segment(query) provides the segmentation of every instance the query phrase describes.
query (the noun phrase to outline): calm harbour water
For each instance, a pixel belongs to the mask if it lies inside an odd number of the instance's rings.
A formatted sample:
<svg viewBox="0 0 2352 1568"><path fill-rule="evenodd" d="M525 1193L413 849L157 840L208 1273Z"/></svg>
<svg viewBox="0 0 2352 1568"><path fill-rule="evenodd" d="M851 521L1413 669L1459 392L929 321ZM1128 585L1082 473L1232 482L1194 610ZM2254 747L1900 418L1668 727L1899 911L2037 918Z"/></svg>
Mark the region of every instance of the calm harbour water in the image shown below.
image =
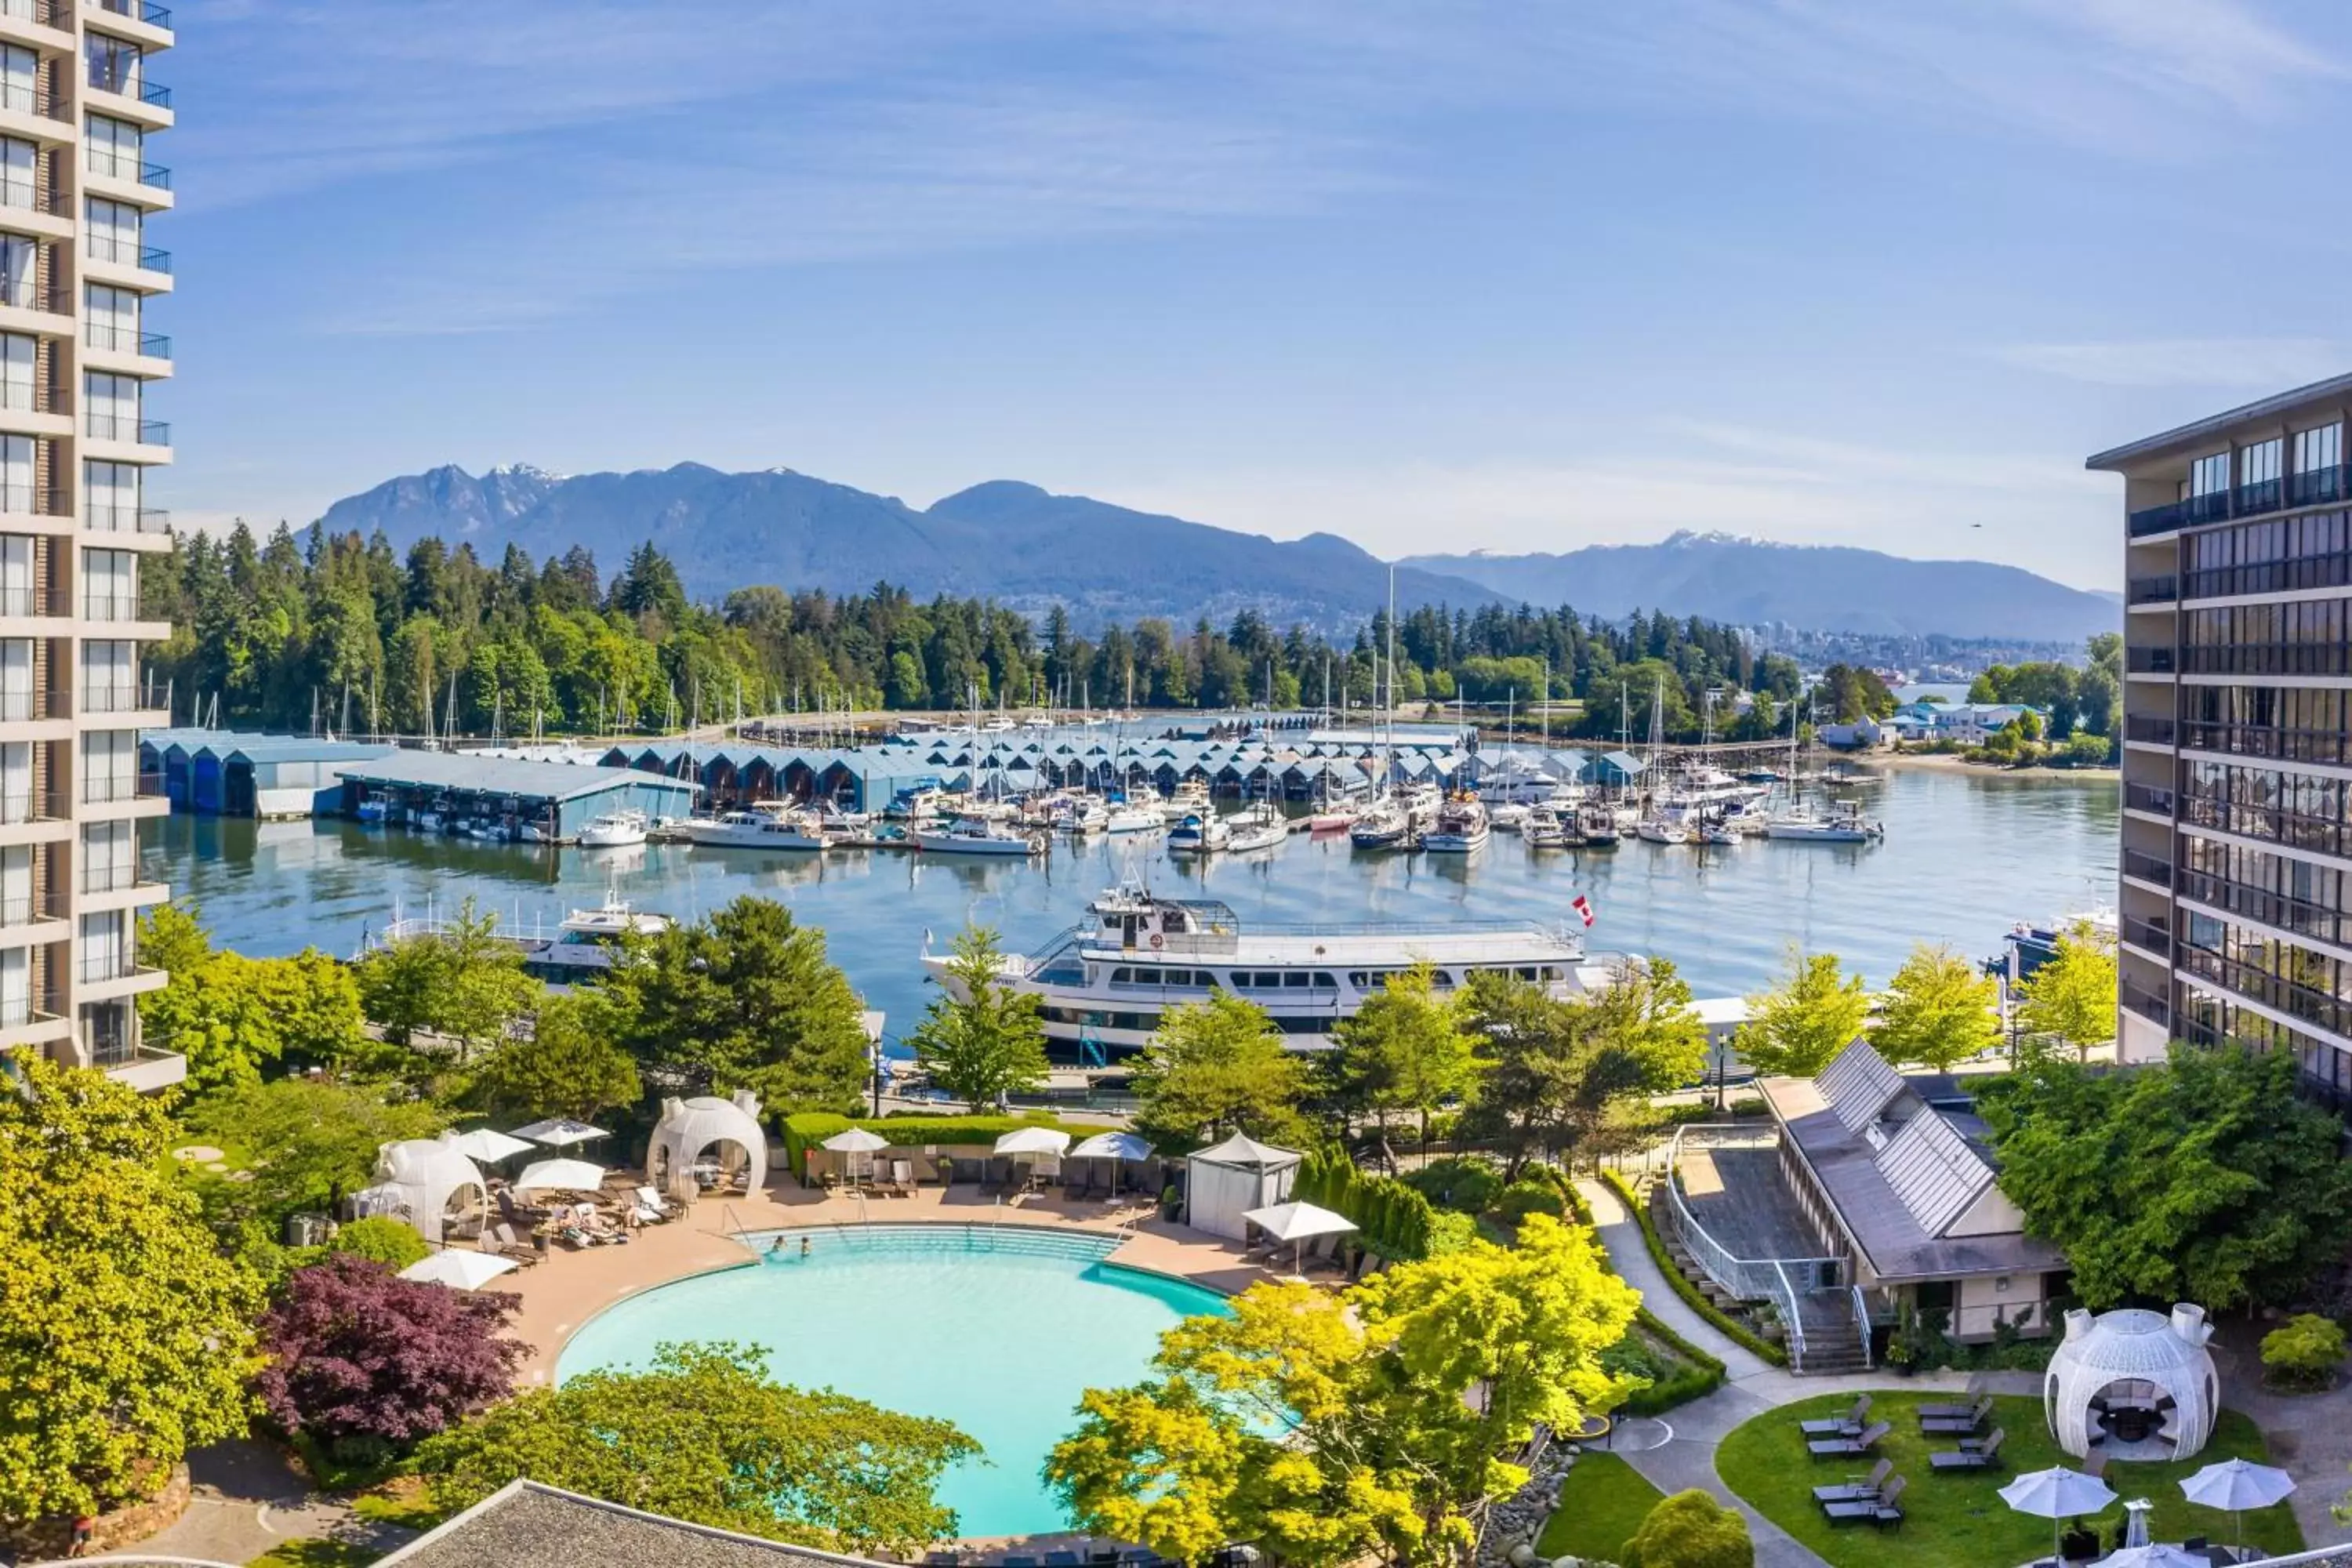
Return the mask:
<svg viewBox="0 0 2352 1568"><path fill-rule="evenodd" d="M898 1034L916 1022L927 999L917 957L928 929L940 944L967 921L993 925L1014 949L1034 946L1079 918L1085 902L1135 866L1159 891L1223 899L1247 921L1472 919L1574 920L1570 900L1585 894L1597 912L1591 948L1670 957L1702 996L1749 993L1771 979L1790 942L1837 952L1875 985L1922 940L1948 942L1971 958L1993 953L2010 923L2112 901L2116 863L2116 784L1899 769L1863 793L1888 831L1877 846L1832 846L1748 840L1735 847L1660 847L1628 839L1615 852L1529 852L1517 837L1500 834L1471 858L1356 853L1345 839L1295 836L1281 848L1194 868L1171 862L1153 837L1105 839L1029 864L877 851L798 855L659 846L614 851L478 844L330 821L277 823L179 816L145 824L146 872L200 910L219 943L260 956L312 946L344 956L394 913L449 912L468 894L525 929L599 901L609 888L642 909L691 919L749 891L779 899L827 933L831 954Z"/></svg>

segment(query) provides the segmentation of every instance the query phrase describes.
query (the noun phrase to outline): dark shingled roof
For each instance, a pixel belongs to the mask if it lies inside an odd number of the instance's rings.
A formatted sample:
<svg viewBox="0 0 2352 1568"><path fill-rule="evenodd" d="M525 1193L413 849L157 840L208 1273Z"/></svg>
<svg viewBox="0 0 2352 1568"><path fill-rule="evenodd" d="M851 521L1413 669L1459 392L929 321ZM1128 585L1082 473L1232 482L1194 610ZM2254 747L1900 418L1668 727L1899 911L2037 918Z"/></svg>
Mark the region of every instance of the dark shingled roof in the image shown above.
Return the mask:
<svg viewBox="0 0 2352 1568"><path fill-rule="evenodd" d="M678 1521L520 1479L380 1561L377 1568L875 1568L864 1560Z"/></svg>

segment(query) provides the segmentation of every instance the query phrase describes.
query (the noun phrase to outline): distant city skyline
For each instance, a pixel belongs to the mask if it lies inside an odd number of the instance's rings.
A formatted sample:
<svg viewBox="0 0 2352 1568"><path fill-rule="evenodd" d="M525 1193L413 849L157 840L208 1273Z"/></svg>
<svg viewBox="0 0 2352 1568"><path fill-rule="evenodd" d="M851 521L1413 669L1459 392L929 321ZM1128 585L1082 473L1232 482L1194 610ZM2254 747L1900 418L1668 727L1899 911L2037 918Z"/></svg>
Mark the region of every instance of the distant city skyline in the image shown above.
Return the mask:
<svg viewBox="0 0 2352 1568"><path fill-rule="evenodd" d="M1669 0L1597 12L1303 0L1295 5L842 0L695 15L611 1L188 0L168 62L190 125L176 133L184 290L157 313L197 392L161 398L181 459L156 490L183 521L307 521L340 496L445 462L558 469L784 466L921 503L995 477L1280 537L1333 531L1382 555L1650 542L1682 528L2015 563L2087 588L2120 585L2113 478L2083 472L2082 452L2351 364L2330 300L2346 226L2313 196L2314 153L2343 122L2352 14L2230 0L1989 0L1961 15L1851 1ZM2253 268L2232 234L2273 236Z"/></svg>

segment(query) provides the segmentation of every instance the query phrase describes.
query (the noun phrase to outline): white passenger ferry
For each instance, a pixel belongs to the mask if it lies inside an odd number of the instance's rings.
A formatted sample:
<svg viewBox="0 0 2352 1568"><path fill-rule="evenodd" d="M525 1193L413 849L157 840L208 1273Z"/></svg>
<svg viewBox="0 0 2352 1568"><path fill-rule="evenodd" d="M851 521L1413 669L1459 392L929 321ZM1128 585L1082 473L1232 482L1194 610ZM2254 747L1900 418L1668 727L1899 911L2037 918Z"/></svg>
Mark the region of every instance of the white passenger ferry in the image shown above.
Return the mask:
<svg viewBox="0 0 2352 1568"><path fill-rule="evenodd" d="M1531 922L1443 921L1276 926L1245 931L1233 909L1220 901L1159 898L1132 883L1093 900L1086 921L1061 933L1034 955L1006 955L1002 971L1013 990L1039 996L1051 1057L1095 1064L1134 1054L1148 1044L1167 1006L1204 1001L1213 990L1225 990L1264 1007L1296 1051L1328 1049L1333 1026L1353 1014L1394 974L1428 963L1441 989L1455 989L1481 971L1510 973L1564 996L1602 988L1625 958L1587 954L1580 933ZM949 956L926 945L925 971L957 995L963 994L948 971Z"/></svg>

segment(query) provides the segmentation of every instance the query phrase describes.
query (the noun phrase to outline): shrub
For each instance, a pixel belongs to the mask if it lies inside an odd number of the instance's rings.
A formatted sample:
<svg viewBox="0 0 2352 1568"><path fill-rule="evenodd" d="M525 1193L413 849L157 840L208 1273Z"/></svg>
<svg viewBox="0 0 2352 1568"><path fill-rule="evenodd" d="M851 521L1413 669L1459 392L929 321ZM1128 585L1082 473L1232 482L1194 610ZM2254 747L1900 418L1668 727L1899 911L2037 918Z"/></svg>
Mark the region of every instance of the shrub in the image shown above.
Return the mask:
<svg viewBox="0 0 2352 1568"><path fill-rule="evenodd" d="M1619 1554L1624 1568L1754 1568L1754 1550L1744 1518L1700 1489L1694 1489L1668 1496L1656 1504Z"/></svg>
<svg viewBox="0 0 2352 1568"><path fill-rule="evenodd" d="M256 1383L268 1413L286 1433L308 1436L354 1464L442 1431L467 1414L511 1393L513 1373L528 1348L501 1332L520 1299L505 1293L456 1291L441 1285L401 1279L382 1263L347 1253L295 1271L260 1325L269 1360Z"/></svg>
<svg viewBox="0 0 2352 1568"><path fill-rule="evenodd" d="M1531 1213L1541 1213L1556 1217L1564 1215L1567 1205L1558 1185L1538 1179L1523 1178L1504 1188L1496 1205L1503 1218L1514 1225Z"/></svg>
<svg viewBox="0 0 2352 1568"><path fill-rule="evenodd" d="M1618 1409L1623 1415L1654 1415L1710 1393L1722 1385L1728 1372L1724 1363L1688 1342L1644 1307L1636 1311L1637 1333L1672 1352L1680 1361L1667 1365L1648 1385L1631 1394ZM1643 1359L1654 1364L1666 1361L1648 1345L1642 1346ZM1622 1345L1637 1342L1631 1333Z"/></svg>
<svg viewBox="0 0 2352 1568"><path fill-rule="evenodd" d="M401 1220L387 1215L362 1218L341 1226L327 1247L330 1254L348 1254L375 1261L397 1272L430 1255L431 1247L415 1230Z"/></svg>
<svg viewBox="0 0 2352 1568"><path fill-rule="evenodd" d="M2263 1338L2260 1349L2267 1381L2285 1389L2324 1390L2332 1384L2336 1369L2345 1357L2347 1347L2346 1332L2336 1321L2317 1314L2299 1314Z"/></svg>
<svg viewBox="0 0 2352 1568"><path fill-rule="evenodd" d="M1476 1158L1453 1157L1435 1161L1406 1173L1402 1179L1433 1203L1465 1214L1476 1215L1491 1206L1503 1184L1499 1171L1489 1162Z"/></svg>

